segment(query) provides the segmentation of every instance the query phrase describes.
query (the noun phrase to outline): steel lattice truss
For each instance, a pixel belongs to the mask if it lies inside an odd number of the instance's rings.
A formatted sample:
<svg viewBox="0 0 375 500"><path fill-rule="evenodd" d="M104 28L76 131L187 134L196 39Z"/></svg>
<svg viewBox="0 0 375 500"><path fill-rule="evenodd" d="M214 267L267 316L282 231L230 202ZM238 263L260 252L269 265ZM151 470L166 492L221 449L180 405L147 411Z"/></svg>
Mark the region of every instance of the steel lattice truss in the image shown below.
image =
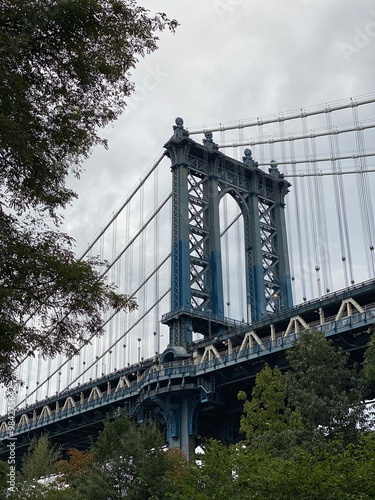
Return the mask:
<svg viewBox="0 0 375 500"><path fill-rule="evenodd" d="M267 310L275 311L279 303L274 299L279 297L281 292L279 278L279 263L280 261L278 249L278 234L275 209L274 194L272 190L259 186L259 192L265 192L265 196L260 195L258 200L261 246L262 244L262 257L264 274L265 294Z"/></svg>
<svg viewBox="0 0 375 500"><path fill-rule="evenodd" d="M209 207L207 191L207 186L208 176L202 178L191 173L188 177L188 206L189 228L190 279L191 295L191 304L194 309L202 311L209 309L210 293L210 266L209 262L210 246L209 211Z"/></svg>

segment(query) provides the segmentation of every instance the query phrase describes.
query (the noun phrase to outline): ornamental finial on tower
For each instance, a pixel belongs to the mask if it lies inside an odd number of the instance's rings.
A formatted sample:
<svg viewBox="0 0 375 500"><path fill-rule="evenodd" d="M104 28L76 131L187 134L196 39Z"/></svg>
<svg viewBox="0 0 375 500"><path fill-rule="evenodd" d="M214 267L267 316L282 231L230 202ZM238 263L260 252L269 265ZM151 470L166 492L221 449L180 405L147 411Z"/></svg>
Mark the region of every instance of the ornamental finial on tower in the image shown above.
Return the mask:
<svg viewBox="0 0 375 500"><path fill-rule="evenodd" d="M250 167L258 168L258 162L254 161L253 157L252 156L252 151L248 148L247 147L244 151L244 155L242 159L244 164Z"/></svg>
<svg viewBox="0 0 375 500"><path fill-rule="evenodd" d="M173 139L178 140L180 140L189 136L189 132L183 127L183 120L180 116L175 119L175 124L177 124L173 126L174 133L173 135Z"/></svg>
<svg viewBox="0 0 375 500"><path fill-rule="evenodd" d="M206 131L204 135L205 135L205 137L202 142L204 146L211 150L216 150L216 152L219 148L219 146L215 143L213 141L213 135L211 131Z"/></svg>
<svg viewBox="0 0 375 500"><path fill-rule="evenodd" d="M281 179L284 178L284 174L279 172L277 161L273 159L273 160L270 161L270 165L269 172L270 174Z"/></svg>

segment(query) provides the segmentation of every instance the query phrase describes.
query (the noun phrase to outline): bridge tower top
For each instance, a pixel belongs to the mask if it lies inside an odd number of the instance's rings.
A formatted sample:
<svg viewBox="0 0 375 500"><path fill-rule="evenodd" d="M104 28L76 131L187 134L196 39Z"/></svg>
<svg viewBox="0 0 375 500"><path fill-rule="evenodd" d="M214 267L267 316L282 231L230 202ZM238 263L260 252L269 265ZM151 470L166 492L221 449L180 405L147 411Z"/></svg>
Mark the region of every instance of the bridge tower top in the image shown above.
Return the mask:
<svg viewBox="0 0 375 500"><path fill-rule="evenodd" d="M219 146L214 142L212 132L206 132L202 145L192 140L184 127L182 118L178 117L175 122L173 137L165 144L166 154L171 159L172 183L172 250L171 279L171 311L163 316L162 322L170 326L170 346L165 353L164 360L187 356L194 331L209 337L225 330L222 265L220 239L219 203L225 194L231 195L239 206L244 222L244 243L248 324L276 310L292 307L292 298L284 207L284 199L290 186L278 169L276 162L271 162L268 174L260 169L254 160L250 149L245 149L242 162L231 158L219 151Z"/></svg>

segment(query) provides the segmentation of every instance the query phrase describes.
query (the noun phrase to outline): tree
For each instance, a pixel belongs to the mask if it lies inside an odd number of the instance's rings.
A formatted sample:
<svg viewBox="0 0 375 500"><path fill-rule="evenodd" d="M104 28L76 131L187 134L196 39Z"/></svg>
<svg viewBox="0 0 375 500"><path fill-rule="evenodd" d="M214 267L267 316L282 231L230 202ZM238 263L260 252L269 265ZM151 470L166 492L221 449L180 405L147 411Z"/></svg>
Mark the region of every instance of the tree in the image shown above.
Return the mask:
<svg viewBox="0 0 375 500"><path fill-rule="evenodd" d="M13 500L22 500L26 498L37 500L41 498L54 498L58 486L55 477L57 463L61 455L60 449L53 445L45 434L38 439L34 438L30 444L27 452L23 457L21 470L17 473L14 490L3 494L4 497Z"/></svg>
<svg viewBox="0 0 375 500"><path fill-rule="evenodd" d="M322 332L310 330L300 332L298 340L294 346L287 354L291 369L286 374L286 392L289 402L300 414L304 424L314 429L318 429L328 436L343 435L350 441L357 435L360 429L359 424L364 422L364 408L358 375L354 367L350 368L348 364L348 356L340 350L336 350L331 341L327 340Z"/></svg>
<svg viewBox="0 0 375 500"><path fill-rule="evenodd" d="M332 442L325 448L321 448L310 451L300 448L296 448L288 455L282 457L269 454L261 450L248 449L240 448L235 462L236 466L237 479L234 485L234 499L268 498L273 500L290 498L299 499L319 500L328 498L334 500L350 499L355 500L359 499L368 500L374 498L375 488L375 476L372 463L375 457L374 435L361 436L356 446L350 445L344 447L338 454L336 445Z"/></svg>
<svg viewBox="0 0 375 500"><path fill-rule="evenodd" d="M176 448L168 448L165 452L166 466L165 481L165 498L172 498L176 500L180 498L184 499L188 498L187 489L191 483L190 477L192 470L191 465L183 451Z"/></svg>
<svg viewBox="0 0 375 500"><path fill-rule="evenodd" d="M169 484L165 498L170 498L174 500L211 500L209 499L226 500L229 498L243 498L238 495L235 478L236 470L236 456L239 450L234 446L225 446L219 441L211 439L205 442L202 446L202 453L197 454L194 460L189 463L185 462L183 473L176 478L173 485Z"/></svg>
<svg viewBox="0 0 375 500"><path fill-rule="evenodd" d="M76 488L85 476L89 471L89 464L92 459L92 453L89 451L82 451L75 448L70 448L67 452L68 460L63 460L57 463L57 471L62 475L61 479L63 483L69 487L69 489Z"/></svg>
<svg viewBox="0 0 375 500"><path fill-rule="evenodd" d="M9 467L8 463L4 461L0 461L0 494L7 488L9 476L6 475L9 473Z"/></svg>
<svg viewBox="0 0 375 500"><path fill-rule="evenodd" d="M238 398L245 401L240 423L240 431L246 435L246 443L255 448L266 449L275 453L282 453L294 446L300 440L302 428L301 421L299 413L290 408L287 401L285 389L285 378L277 366L273 369L267 365L257 374L250 401L248 400L246 394L242 391L238 394Z"/></svg>
<svg viewBox="0 0 375 500"><path fill-rule="evenodd" d="M254 387L252 391L251 400L247 400L246 394L241 390L238 396L239 400L245 400L240 428L241 432L245 433L248 440L257 435L270 431L278 432L285 429L289 424L291 413L287 407L283 376L277 366L273 370L267 365L257 374Z"/></svg>
<svg viewBox="0 0 375 500"><path fill-rule="evenodd" d="M375 434L360 435L356 445L350 444L342 448L340 453L337 453L337 446L333 441L327 442L327 447L308 450L298 447L281 456L248 444L241 443L227 447L216 441L208 441L204 447L204 455L199 455L199 463L191 462L189 473L182 478L186 481L179 484L180 491L166 496L175 500L207 500L211 499L224 500L231 498L238 500L263 499L267 498L271 500L300 499L319 500L328 498L333 500L352 499L371 500L375 494L375 473L373 465L375 457Z"/></svg>
<svg viewBox="0 0 375 500"><path fill-rule="evenodd" d="M167 467L169 463L162 448L165 441L154 423L150 421L138 426L130 419L123 416L105 424L95 443L92 448L93 459L89 466L89 471L78 487L78 497L84 499L106 500L110 498L114 500L126 497L130 500L147 499L161 499L165 498Z"/></svg>
<svg viewBox="0 0 375 500"><path fill-rule="evenodd" d="M56 473L56 466L61 456L61 451L56 446L52 445L50 441L46 435L42 435L39 439L33 439L30 444L27 452L23 458L22 462L21 475L25 481L29 481L41 478L42 476L46 477Z"/></svg>
<svg viewBox="0 0 375 500"><path fill-rule="evenodd" d="M360 374L363 387L365 395L368 396L373 397L374 393L375 383L375 333L373 333L370 338L370 341L365 352L364 357L363 366Z"/></svg>
<svg viewBox="0 0 375 500"><path fill-rule="evenodd" d="M59 231L62 218L58 211L78 196L65 185L69 174L79 177L82 159L88 157L93 146L107 143L98 136L98 130L117 118L125 109L126 99L134 89L129 73L140 57L157 49L157 32L168 28L173 32L178 24L162 13L152 16L133 0L12 0L3 0L0 6L0 237L2 242L0 251L0 380L8 381L14 378L14 367L21 357L38 350L40 354L50 356L58 352L69 354L74 353L77 345L89 336L102 331L101 312L109 308L134 310L136 304L133 298L115 293L114 287L104 280L98 260L78 261L72 251L72 239ZM27 321L30 316L38 317L32 327Z"/></svg>
<svg viewBox="0 0 375 500"><path fill-rule="evenodd" d="M26 222L18 220L14 217L0 212L0 236L2 240L0 257L0 379L7 381L15 377L14 368L21 356L33 355L36 350L44 356L53 356L58 353L73 354L77 352L77 347L91 336L102 332L102 312L110 308L118 310L123 308L133 310L136 306L135 300L125 295L116 294L113 286L105 282L94 265L99 263L95 258L85 262L77 260L72 250L68 249L71 240L67 236L51 230L38 230L35 225L28 226ZM26 322L32 316L36 318L34 322Z"/></svg>

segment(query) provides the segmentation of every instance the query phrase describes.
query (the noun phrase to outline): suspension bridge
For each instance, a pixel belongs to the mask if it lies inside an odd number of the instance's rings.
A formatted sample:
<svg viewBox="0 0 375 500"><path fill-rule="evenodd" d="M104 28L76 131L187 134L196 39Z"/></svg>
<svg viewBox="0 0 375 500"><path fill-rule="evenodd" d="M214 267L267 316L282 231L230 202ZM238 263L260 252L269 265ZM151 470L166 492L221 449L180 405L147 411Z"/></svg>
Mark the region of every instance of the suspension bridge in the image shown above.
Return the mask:
<svg viewBox="0 0 375 500"><path fill-rule="evenodd" d="M355 359L360 360L375 323L375 226L372 202L375 178L375 93L296 111L236 122L187 128L180 117L176 120L171 137L156 160L84 250L79 258L98 256L109 263L106 271L109 281L116 283L119 291L136 297L140 309L127 314L120 312L105 317L106 334L91 339L71 358L44 359L37 354L19 362L17 376L26 383L16 388L16 413L9 419L5 386L1 390L0 440L16 438L20 456L32 437L46 430L54 440L67 446L86 447L90 437L110 415L125 413L142 420L149 413L165 427L168 443L190 454L197 436L215 436L227 442L238 438L238 419L242 408L235 397L240 389L249 390L255 376L265 361L285 367L285 350L289 348L302 328L320 328Z"/></svg>

